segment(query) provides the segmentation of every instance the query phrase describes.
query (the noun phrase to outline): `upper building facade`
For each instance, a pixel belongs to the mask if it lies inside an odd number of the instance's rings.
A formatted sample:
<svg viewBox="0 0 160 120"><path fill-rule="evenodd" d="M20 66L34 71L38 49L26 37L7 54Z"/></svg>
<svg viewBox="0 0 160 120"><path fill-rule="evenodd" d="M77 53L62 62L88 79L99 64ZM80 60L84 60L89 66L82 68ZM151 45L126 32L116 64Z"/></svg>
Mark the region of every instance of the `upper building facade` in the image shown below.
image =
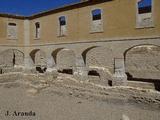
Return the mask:
<svg viewBox="0 0 160 120"><path fill-rule="evenodd" d="M15 16L7 15L0 15L0 27L1 25L0 34L0 44L7 44L24 45L24 40L25 32L29 32L30 36L28 40L29 40L29 44L35 44L58 43L68 43L77 42L98 41L105 40L130 38L139 37L143 37L160 36L160 25L159 23L160 19L160 15L158 11L160 11L159 4L159 0L151 0L152 2L151 6L140 8L138 6L140 0L134 0L130 1L126 0L91 0L82 2L45 12L28 17ZM24 25L26 24L27 19L28 21L28 25Z"/></svg>

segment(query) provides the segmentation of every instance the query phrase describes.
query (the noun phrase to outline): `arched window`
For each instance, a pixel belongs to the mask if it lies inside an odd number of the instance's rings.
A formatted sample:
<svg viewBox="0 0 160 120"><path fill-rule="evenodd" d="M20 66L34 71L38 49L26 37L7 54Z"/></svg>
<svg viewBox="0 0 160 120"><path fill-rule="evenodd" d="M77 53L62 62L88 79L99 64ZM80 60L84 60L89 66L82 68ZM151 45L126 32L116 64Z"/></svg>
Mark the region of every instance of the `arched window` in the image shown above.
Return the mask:
<svg viewBox="0 0 160 120"><path fill-rule="evenodd" d="M66 35L67 28L66 27L66 17L64 16L60 16L59 19L59 36L63 36Z"/></svg>
<svg viewBox="0 0 160 120"><path fill-rule="evenodd" d="M153 8L152 3L154 1L150 0L137 0L137 23L138 27L149 27L153 25L153 18L152 13L153 9L152 11Z"/></svg>
<svg viewBox="0 0 160 120"><path fill-rule="evenodd" d="M95 9L91 11L92 16L91 27L91 31L92 33L97 32L102 32L103 30L102 17L102 10L100 9Z"/></svg>
<svg viewBox="0 0 160 120"><path fill-rule="evenodd" d="M7 37L10 39L17 39L17 24L12 22L10 22L9 24L8 22L7 31Z"/></svg>
<svg viewBox="0 0 160 120"><path fill-rule="evenodd" d="M41 23L37 22L35 24L35 38L40 38L40 24Z"/></svg>

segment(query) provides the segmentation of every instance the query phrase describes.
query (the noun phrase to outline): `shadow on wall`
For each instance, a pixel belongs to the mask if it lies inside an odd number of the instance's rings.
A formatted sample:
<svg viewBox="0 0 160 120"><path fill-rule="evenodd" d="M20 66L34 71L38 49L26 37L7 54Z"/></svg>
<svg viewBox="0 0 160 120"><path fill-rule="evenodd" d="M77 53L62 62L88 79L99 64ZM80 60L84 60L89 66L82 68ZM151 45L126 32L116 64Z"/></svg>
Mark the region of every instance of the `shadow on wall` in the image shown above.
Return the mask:
<svg viewBox="0 0 160 120"><path fill-rule="evenodd" d="M30 55L34 64L36 68L36 71L40 72L38 73L42 73L46 72L47 67L47 63L46 56L45 52L39 49L37 49L33 50L30 54Z"/></svg>
<svg viewBox="0 0 160 120"><path fill-rule="evenodd" d="M98 83L105 82L106 85L107 83L107 87L108 85L111 86L112 86L112 80L108 79L104 77L101 77L105 74L102 74L102 71L100 72L96 70L90 70L89 69L88 74L89 79L91 77L92 80L91 81L93 81L93 79L97 78L96 79L96 81L100 82ZM103 70L103 72L104 72L104 71ZM106 82L106 81L107 81L108 82ZM93 77L94 77L94 78L93 78Z"/></svg>
<svg viewBox="0 0 160 120"><path fill-rule="evenodd" d="M160 91L160 79L151 79L139 78L135 78L131 75L129 73L125 73L127 74L127 77L128 81L135 81L144 82L153 83L155 87L156 90Z"/></svg>
<svg viewBox="0 0 160 120"><path fill-rule="evenodd" d="M100 46L94 46L90 47L83 51L82 55L85 65L86 63L86 58L87 54L90 50L94 48L98 47Z"/></svg>
<svg viewBox="0 0 160 120"><path fill-rule="evenodd" d="M32 50L30 54L30 55L32 59L33 63L35 63L35 54L41 49L34 49L36 50Z"/></svg>
<svg viewBox="0 0 160 120"><path fill-rule="evenodd" d="M56 65L57 63L57 56L58 52L64 49L65 48L58 48L52 52L52 55L55 62Z"/></svg>
<svg viewBox="0 0 160 120"><path fill-rule="evenodd" d="M73 75L73 70L71 69L65 69L61 70L58 70L59 74L60 73L70 74Z"/></svg>
<svg viewBox="0 0 160 120"><path fill-rule="evenodd" d="M90 70L88 73L89 76L99 76L100 78L100 74L95 70Z"/></svg>
<svg viewBox="0 0 160 120"><path fill-rule="evenodd" d="M126 73L128 77L128 80L133 81L138 81L145 82L154 83L155 87L155 89L160 91L160 47L155 45L136 45L138 46L134 46L125 51L124 55L125 61L125 65Z"/></svg>
<svg viewBox="0 0 160 120"><path fill-rule="evenodd" d="M36 66L36 71L38 71L40 73L45 73L47 69L48 68L44 67Z"/></svg>

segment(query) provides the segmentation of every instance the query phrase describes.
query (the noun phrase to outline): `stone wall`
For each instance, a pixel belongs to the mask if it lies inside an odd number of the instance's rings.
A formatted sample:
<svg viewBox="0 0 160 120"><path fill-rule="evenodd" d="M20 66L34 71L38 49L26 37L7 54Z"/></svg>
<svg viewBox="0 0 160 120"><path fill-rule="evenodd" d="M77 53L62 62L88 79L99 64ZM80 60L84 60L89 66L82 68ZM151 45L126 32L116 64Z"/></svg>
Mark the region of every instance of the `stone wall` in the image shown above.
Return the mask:
<svg viewBox="0 0 160 120"><path fill-rule="evenodd" d="M125 58L126 72L131 76L135 78L139 78L154 79L160 79L160 47L151 45L141 45L132 48L126 53Z"/></svg>
<svg viewBox="0 0 160 120"><path fill-rule="evenodd" d="M160 52L159 54L160 49L159 44L160 46L160 38L148 38L146 39L141 38L137 39L129 39L119 40L121 39L99 42L87 42L64 44L53 44L35 45L28 47L28 51L26 53L25 47L17 48L17 49L10 47L1 46L1 55L0 59L1 66L11 66L15 68L18 64L28 68L32 69L32 70L38 66L43 67L42 71L45 72L44 67L50 71L55 70L72 70L74 76L78 76L81 80L87 80L93 77L96 79L97 77L97 82L107 86L108 85L121 85L127 81L127 79L133 81L137 79L145 82L149 82L160 81L159 79L160 69L159 71L160 56ZM116 61L120 59L120 62ZM23 63L28 60L28 62ZM125 73L127 73L127 78ZM88 75L90 76L88 79ZM7 71L8 73L8 68Z"/></svg>
<svg viewBox="0 0 160 120"><path fill-rule="evenodd" d="M1 67L10 67L19 66L23 66L24 64L24 53L21 52L21 51L14 49L7 49L9 50L2 51L0 54L0 63Z"/></svg>
<svg viewBox="0 0 160 120"><path fill-rule="evenodd" d="M88 66L90 68L95 67L99 67L108 69L109 71L113 73L114 69L113 71L114 65L114 58L112 50L106 47L97 47L95 48L94 48L89 51L88 52L86 55L86 66Z"/></svg>
<svg viewBox="0 0 160 120"><path fill-rule="evenodd" d="M61 50L57 55L56 62L57 60L57 65L58 69L74 69L72 68L76 67L76 65L75 54L73 50L65 49Z"/></svg>

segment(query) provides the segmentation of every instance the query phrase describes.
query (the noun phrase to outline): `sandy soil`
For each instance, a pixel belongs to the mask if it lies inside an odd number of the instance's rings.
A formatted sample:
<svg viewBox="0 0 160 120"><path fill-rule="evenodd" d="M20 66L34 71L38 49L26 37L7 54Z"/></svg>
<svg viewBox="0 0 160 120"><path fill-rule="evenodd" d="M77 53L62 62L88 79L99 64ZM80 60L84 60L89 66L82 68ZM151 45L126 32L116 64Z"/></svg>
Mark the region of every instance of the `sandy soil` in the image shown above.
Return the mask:
<svg viewBox="0 0 160 120"><path fill-rule="evenodd" d="M159 120L160 116L160 93L156 91L150 90L146 90L137 88L123 87L106 87L98 85L88 82L78 81L70 76L66 75L60 75L57 79L50 81L46 81L43 77L43 79L40 78L36 80L31 79L31 76L26 75L26 79L20 80L16 80L4 82L0 82L0 120ZM35 113L35 116L25 116L21 115L17 116L13 112L30 112ZM5 115L6 111L9 111L10 117Z"/></svg>

